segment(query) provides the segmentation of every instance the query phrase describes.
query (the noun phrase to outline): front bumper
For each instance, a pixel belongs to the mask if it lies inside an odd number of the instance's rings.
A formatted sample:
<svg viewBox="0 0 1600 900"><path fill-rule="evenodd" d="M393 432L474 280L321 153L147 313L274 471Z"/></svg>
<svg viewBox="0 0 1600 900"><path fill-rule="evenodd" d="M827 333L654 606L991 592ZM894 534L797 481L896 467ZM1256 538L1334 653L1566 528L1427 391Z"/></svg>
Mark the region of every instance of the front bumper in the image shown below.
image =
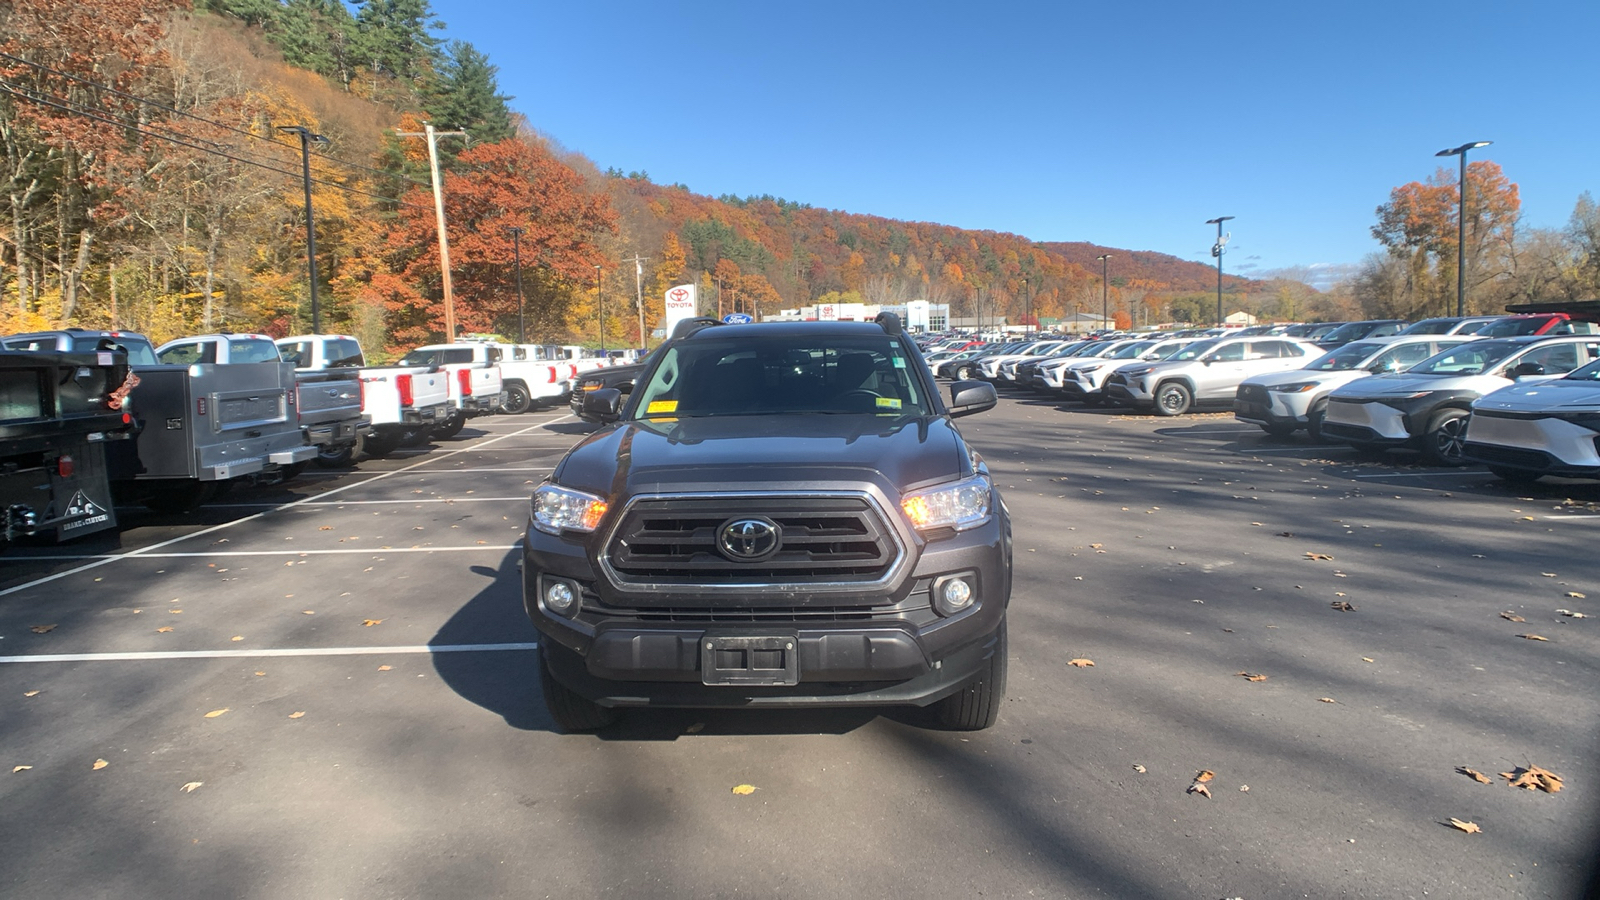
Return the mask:
<svg viewBox="0 0 1600 900"><path fill-rule="evenodd" d="M1513 416L1475 411L1469 423L1464 450L1469 459L1493 466L1559 476L1592 478L1600 477L1600 432L1551 416Z"/></svg>
<svg viewBox="0 0 1600 900"><path fill-rule="evenodd" d="M548 647L552 673L561 683L589 699L607 706L832 706L858 703L926 705L958 689L984 666L1010 597L1011 571L1009 523L1000 509L987 525L917 546L909 574L869 600L849 593L828 595L826 600L779 607L757 587L749 597L684 597L681 606L611 605L601 599L607 589L585 544L529 529L523 552L524 608ZM701 648L705 638L726 636L793 636L798 656L797 684L754 687L703 683ZM949 618L938 615L931 606L933 580L954 573L971 573L978 596L973 606ZM542 586L549 577L578 584L581 609L571 618L552 613L542 602Z"/></svg>
<svg viewBox="0 0 1600 900"><path fill-rule="evenodd" d="M1398 408L1375 401L1361 401L1353 402L1332 398L1329 403L1321 428L1324 436L1370 446L1398 446L1410 443L1414 438L1411 428L1412 415Z"/></svg>

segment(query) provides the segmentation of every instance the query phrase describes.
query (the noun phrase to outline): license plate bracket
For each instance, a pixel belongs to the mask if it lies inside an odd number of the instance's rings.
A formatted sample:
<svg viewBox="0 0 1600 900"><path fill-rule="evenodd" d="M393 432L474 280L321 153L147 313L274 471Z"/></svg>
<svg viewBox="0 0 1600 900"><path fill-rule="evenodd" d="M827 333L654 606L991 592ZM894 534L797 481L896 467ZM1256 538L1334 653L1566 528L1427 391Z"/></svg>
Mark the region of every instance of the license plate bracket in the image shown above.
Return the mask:
<svg viewBox="0 0 1600 900"><path fill-rule="evenodd" d="M708 685L768 686L790 686L798 684L798 641L796 635L719 635L707 634L700 641L702 683Z"/></svg>

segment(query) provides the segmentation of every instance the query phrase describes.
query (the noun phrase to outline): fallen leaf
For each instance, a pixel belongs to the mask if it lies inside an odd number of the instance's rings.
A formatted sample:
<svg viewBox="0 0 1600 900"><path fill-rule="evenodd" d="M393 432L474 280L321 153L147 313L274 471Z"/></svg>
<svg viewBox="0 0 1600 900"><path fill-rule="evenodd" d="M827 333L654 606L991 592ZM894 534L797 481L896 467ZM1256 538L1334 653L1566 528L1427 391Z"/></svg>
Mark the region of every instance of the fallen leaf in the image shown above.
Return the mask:
<svg viewBox="0 0 1600 900"><path fill-rule="evenodd" d="M1374 658L1362 657L1362 661L1370 663L1374 662Z"/></svg>
<svg viewBox="0 0 1600 900"><path fill-rule="evenodd" d="M393 667L389 665L382 665L378 667L378 671L390 671Z"/></svg>
<svg viewBox="0 0 1600 900"><path fill-rule="evenodd" d="M257 671L253 674L256 676L265 676L267 672L261 671Z"/></svg>
<svg viewBox="0 0 1600 900"><path fill-rule="evenodd" d="M32 697L38 695L40 692L40 690L31 690L24 693L24 697Z"/></svg>
<svg viewBox="0 0 1600 900"><path fill-rule="evenodd" d="M1565 593L1565 597L1576 599L1586 599L1586 595L1583 593L1575 591L1569 591Z"/></svg>
<svg viewBox="0 0 1600 900"><path fill-rule="evenodd" d="M754 793L757 789L755 786L747 784L741 784L733 787L731 792L736 795L749 795Z"/></svg>
<svg viewBox="0 0 1600 900"><path fill-rule="evenodd" d="M1510 611L1504 611L1499 614L1501 618L1514 622L1526 622L1525 618Z"/></svg>
<svg viewBox="0 0 1600 900"><path fill-rule="evenodd" d="M1473 769L1466 767L1457 767L1455 772L1465 775L1482 784L1489 784L1493 782L1489 777Z"/></svg>
<svg viewBox="0 0 1600 900"><path fill-rule="evenodd" d="M1450 825L1462 831L1470 834L1475 833L1481 833L1482 829L1476 824L1472 822L1459 820L1453 817L1448 820Z"/></svg>
<svg viewBox="0 0 1600 900"><path fill-rule="evenodd" d="M1097 550L1102 548L1104 544L1098 543L1092 543L1088 546L1092 549L1096 549Z"/></svg>
<svg viewBox="0 0 1600 900"><path fill-rule="evenodd" d="M1190 785L1185 793L1193 793L1201 795L1207 798L1211 798L1211 794L1207 786L1197 782Z"/></svg>
<svg viewBox="0 0 1600 900"><path fill-rule="evenodd" d="M1562 789L1562 777L1554 773L1531 764L1524 768L1519 768L1512 772L1501 772L1502 777L1507 778L1510 786L1531 790L1538 790L1548 793L1556 793Z"/></svg>
<svg viewBox="0 0 1600 900"><path fill-rule="evenodd" d="M288 717L292 719L297 719L303 717L306 713L303 711L298 711L291 713Z"/></svg>
<svg viewBox="0 0 1600 900"><path fill-rule="evenodd" d="M1249 523L1252 526L1259 527L1263 526L1261 522L1253 522Z"/></svg>
<svg viewBox="0 0 1600 900"><path fill-rule="evenodd" d="M1587 614L1568 610L1557 610L1558 613L1564 616L1574 618L1588 618Z"/></svg>
<svg viewBox="0 0 1600 900"><path fill-rule="evenodd" d="M92 766L92 770L99 770L108 766L109 764L105 759L96 759Z"/></svg>
<svg viewBox="0 0 1600 900"><path fill-rule="evenodd" d="M180 614L184 613L182 609L170 609L169 607L168 612L171 614Z"/></svg>
<svg viewBox="0 0 1600 900"><path fill-rule="evenodd" d="M1547 642L1548 639L1540 635L1528 633L1530 634L1521 634L1516 636L1533 641Z"/></svg>
<svg viewBox="0 0 1600 900"><path fill-rule="evenodd" d="M209 712L204 715L205 718L216 718L230 711L231 708L223 708L215 710Z"/></svg>
<svg viewBox="0 0 1600 900"><path fill-rule="evenodd" d="M1335 601L1330 604L1332 609L1345 612L1354 611L1358 608L1346 601Z"/></svg>
<svg viewBox="0 0 1600 900"><path fill-rule="evenodd" d="M204 782L197 781L186 783L178 789L182 792L190 793L202 786Z"/></svg>
<svg viewBox="0 0 1600 900"><path fill-rule="evenodd" d="M234 642L242 641L244 639L243 636L234 636L229 639Z"/></svg>
<svg viewBox="0 0 1600 900"><path fill-rule="evenodd" d="M1079 668L1090 667L1094 667L1095 663L1091 660L1082 658L1076 658L1068 661L1068 665Z"/></svg>
<svg viewBox="0 0 1600 900"><path fill-rule="evenodd" d="M303 610L302 613L306 615L313 615L316 613L312 610Z"/></svg>
<svg viewBox="0 0 1600 900"><path fill-rule="evenodd" d="M1251 682L1261 682L1267 680L1268 676L1264 674L1254 673L1250 673L1246 671L1239 671L1237 675Z"/></svg>
<svg viewBox="0 0 1600 900"><path fill-rule="evenodd" d="M1194 782L1199 783L1205 783L1214 779L1215 773L1210 770L1203 770L1195 776Z"/></svg>
<svg viewBox="0 0 1600 900"><path fill-rule="evenodd" d="M332 526L320 526L318 530L321 531L328 531L332 530Z"/></svg>
<svg viewBox="0 0 1600 900"><path fill-rule="evenodd" d="M1240 792L1248 792L1250 789L1248 785L1241 785L1239 789Z"/></svg>
<svg viewBox="0 0 1600 900"><path fill-rule="evenodd" d="M1328 703L1332 704L1338 702L1334 699L1329 697L1321 697L1323 698L1318 698L1318 702Z"/></svg>
<svg viewBox="0 0 1600 900"><path fill-rule="evenodd" d="M1557 573L1543 572L1545 573L1540 573L1544 577L1557 577Z"/></svg>
<svg viewBox="0 0 1600 900"><path fill-rule="evenodd" d="M166 633L171 632L175 629L170 626L164 626L157 629L156 630L157 633Z"/></svg>
<svg viewBox="0 0 1600 900"><path fill-rule="evenodd" d="M366 619L362 622L365 627L369 627L374 626L379 624L384 620L378 619Z"/></svg>
<svg viewBox="0 0 1600 900"><path fill-rule="evenodd" d="M58 626L55 624L51 624L47 625L38 625L32 626L30 630L34 633L39 634L45 634L54 630Z"/></svg>
<svg viewBox="0 0 1600 900"><path fill-rule="evenodd" d="M1522 516L1518 521L1535 521L1534 517L1530 516Z"/></svg>
<svg viewBox="0 0 1600 900"><path fill-rule="evenodd" d="M1328 561L1334 560L1334 557L1330 555L1308 551L1305 555L1307 559L1311 560Z"/></svg>
<svg viewBox="0 0 1600 900"><path fill-rule="evenodd" d="M12 774L24 771L30 770L34 767L30 765L18 765L13 767Z"/></svg>
<svg viewBox="0 0 1600 900"><path fill-rule="evenodd" d="M1147 771L1146 767L1141 764L1136 764L1133 766L1133 770L1138 773L1146 773Z"/></svg>

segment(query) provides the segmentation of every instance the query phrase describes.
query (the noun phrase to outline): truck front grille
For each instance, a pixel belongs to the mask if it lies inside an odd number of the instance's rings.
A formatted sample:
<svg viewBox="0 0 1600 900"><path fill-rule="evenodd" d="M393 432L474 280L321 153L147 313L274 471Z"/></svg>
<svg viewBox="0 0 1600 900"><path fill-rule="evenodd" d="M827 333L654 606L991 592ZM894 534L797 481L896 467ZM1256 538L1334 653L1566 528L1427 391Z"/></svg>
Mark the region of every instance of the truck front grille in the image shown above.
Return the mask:
<svg viewBox="0 0 1600 900"><path fill-rule="evenodd" d="M638 500L626 509L607 546L609 568L624 585L733 585L747 583L764 586L823 584L870 584L885 578L903 553L898 541L873 504L861 496L781 496L657 498ZM742 561L719 550L719 532L728 522L756 516L777 524L781 537L778 551L760 561Z"/></svg>

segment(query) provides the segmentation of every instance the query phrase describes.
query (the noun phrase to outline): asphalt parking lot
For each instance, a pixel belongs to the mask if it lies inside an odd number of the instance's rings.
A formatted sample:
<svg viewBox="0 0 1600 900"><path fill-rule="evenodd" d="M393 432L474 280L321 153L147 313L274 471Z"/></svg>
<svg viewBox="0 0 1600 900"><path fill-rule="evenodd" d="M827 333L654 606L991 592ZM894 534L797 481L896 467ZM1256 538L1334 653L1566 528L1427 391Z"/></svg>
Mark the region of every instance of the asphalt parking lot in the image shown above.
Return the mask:
<svg viewBox="0 0 1600 900"><path fill-rule="evenodd" d="M58 546L15 546L0 563L0 887L6 897L930 896L1191 898L1579 896L1599 845L1600 659L1600 484L1557 481L1513 488L1478 470L1426 470L1399 453L1375 462L1338 448L1271 438L1222 414L1159 419L1010 398L962 427L990 463L1013 515L1016 547L1008 701L995 729L966 735L932 730L917 711L633 711L599 735L559 735L543 713L516 569L528 493L585 429L560 410L474 421L458 440L359 468L231 494L192 517L123 512L123 532ZM1500 774L1534 765L1561 775L1559 793L1511 788ZM1210 797L1187 790L1203 770Z"/></svg>

